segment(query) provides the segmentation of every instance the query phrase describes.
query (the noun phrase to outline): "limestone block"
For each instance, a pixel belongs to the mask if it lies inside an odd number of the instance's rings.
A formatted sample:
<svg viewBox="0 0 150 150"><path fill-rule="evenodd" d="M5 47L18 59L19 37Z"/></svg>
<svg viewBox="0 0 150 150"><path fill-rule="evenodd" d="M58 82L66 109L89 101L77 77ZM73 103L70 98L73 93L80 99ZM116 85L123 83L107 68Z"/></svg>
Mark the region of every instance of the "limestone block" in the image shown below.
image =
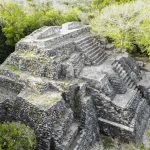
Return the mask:
<svg viewBox="0 0 150 150"><path fill-rule="evenodd" d="M78 28L82 26L83 25L79 22L69 22L62 25L62 30L70 30Z"/></svg>
<svg viewBox="0 0 150 150"><path fill-rule="evenodd" d="M61 29L61 27L59 26L53 26L51 27L47 27L46 30L45 30L41 33L40 34L37 38L38 39L42 39L50 37L56 35L54 34L59 34Z"/></svg>

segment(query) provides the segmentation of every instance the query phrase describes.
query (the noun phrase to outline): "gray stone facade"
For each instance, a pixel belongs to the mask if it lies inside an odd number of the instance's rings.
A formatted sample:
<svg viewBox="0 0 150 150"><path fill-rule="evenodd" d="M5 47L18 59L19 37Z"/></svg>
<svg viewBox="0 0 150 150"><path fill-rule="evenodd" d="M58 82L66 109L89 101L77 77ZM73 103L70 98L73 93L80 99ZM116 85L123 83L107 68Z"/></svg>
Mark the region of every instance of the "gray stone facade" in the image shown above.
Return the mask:
<svg viewBox="0 0 150 150"><path fill-rule="evenodd" d="M20 121L30 126L35 131L37 139L37 150L87 150L99 140L102 133L114 137L118 137L122 140L127 141L140 142L150 115L150 97L150 85L148 80L150 76L149 72L142 69L128 53L118 53L113 45L109 44L106 39L93 36L90 32L90 27L81 24L77 22L65 23L60 27L44 27L35 31L30 35L26 37L17 43L15 52L10 55L7 59L0 67L0 121Z"/></svg>

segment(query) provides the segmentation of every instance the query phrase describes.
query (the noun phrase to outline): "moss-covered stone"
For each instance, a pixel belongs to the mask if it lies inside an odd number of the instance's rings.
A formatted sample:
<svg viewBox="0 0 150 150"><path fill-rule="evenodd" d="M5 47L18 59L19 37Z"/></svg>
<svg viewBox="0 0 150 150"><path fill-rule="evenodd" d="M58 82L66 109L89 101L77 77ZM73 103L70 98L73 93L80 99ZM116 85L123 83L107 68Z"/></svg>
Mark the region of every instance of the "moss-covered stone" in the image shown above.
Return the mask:
<svg viewBox="0 0 150 150"><path fill-rule="evenodd" d="M50 108L58 102L62 100L62 98L60 94L59 93L55 93L47 92L48 93L41 94L35 93L31 93L26 97L28 101L34 105L35 105L40 108L46 110L44 109L48 109Z"/></svg>
<svg viewBox="0 0 150 150"><path fill-rule="evenodd" d="M7 69L17 74L21 73L19 69L15 66L8 64L3 65L2 67Z"/></svg>

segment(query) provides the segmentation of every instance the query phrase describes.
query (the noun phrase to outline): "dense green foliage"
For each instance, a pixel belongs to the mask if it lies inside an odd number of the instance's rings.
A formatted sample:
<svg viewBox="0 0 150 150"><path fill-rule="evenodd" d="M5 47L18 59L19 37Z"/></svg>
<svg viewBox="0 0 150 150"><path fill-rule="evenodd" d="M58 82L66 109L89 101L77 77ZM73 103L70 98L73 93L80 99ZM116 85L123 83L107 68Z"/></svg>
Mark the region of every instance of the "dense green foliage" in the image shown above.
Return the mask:
<svg viewBox="0 0 150 150"><path fill-rule="evenodd" d="M78 16L79 16L80 10L76 8L72 8L66 12L65 13L61 13L61 12L53 8L49 5L46 3L44 3L40 5L37 3L33 3L33 1L29 2L28 8L24 8L20 5L16 3L6 3L0 4L0 17L1 21L0 26L1 26L0 30L0 34L1 34L0 38L3 38L0 41L0 64L14 49L15 44L22 38L39 28L46 25L49 26L60 25L66 22L73 21L78 21L80 20Z"/></svg>
<svg viewBox="0 0 150 150"><path fill-rule="evenodd" d="M36 142L35 141L35 136L34 132L30 128L23 124L17 123L2 123L4 124L0 124L0 150L30 150L34 148Z"/></svg>
<svg viewBox="0 0 150 150"><path fill-rule="evenodd" d="M2 30L5 35L7 39L7 44L9 45L13 45L18 41L25 36L29 34L36 29L37 29L45 25L52 26L56 25L60 25L65 22L70 21L77 21L79 20L78 15L78 10L73 9L68 12L67 12L64 14L62 14L58 11L50 7L51 6L47 7L40 6L42 7L37 7L35 3L35 5L32 4L29 9L30 9L30 14L26 13L23 8L19 5L15 3L7 3L0 6L0 17L3 21L3 23Z"/></svg>
<svg viewBox="0 0 150 150"><path fill-rule="evenodd" d="M136 0L93 0L92 3L92 7L95 8L99 9L100 10L108 5L115 4L122 4L134 1Z"/></svg>
<svg viewBox="0 0 150 150"><path fill-rule="evenodd" d="M93 20L91 24L94 32L109 39L111 41L118 47L123 49L127 49L130 53L140 52L141 53L146 52L146 54L150 54L150 26L150 18L149 20L150 14L150 2L147 0L141 0L131 3L122 4L122 5L115 4L105 7L98 16L94 19Z"/></svg>

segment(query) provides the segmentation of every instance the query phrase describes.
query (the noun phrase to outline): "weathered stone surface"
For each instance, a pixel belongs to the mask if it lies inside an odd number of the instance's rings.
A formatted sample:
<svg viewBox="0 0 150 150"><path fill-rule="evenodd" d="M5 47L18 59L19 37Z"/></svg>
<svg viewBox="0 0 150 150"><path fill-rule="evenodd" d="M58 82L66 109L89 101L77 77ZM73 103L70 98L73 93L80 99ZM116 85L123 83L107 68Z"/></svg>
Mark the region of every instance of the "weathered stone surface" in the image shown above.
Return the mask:
<svg viewBox="0 0 150 150"><path fill-rule="evenodd" d="M130 55L126 53L116 53L116 48L105 39L93 36L90 32L90 27L77 22L65 23L60 27L44 27L35 31L17 43L15 52L10 55L7 59L0 67L0 121L20 121L25 123L35 130L37 138L37 150L87 150L99 140L102 133L115 137L115 136L125 141L129 141L140 142L150 115L150 87L149 80L150 74L146 69L142 69Z"/></svg>

